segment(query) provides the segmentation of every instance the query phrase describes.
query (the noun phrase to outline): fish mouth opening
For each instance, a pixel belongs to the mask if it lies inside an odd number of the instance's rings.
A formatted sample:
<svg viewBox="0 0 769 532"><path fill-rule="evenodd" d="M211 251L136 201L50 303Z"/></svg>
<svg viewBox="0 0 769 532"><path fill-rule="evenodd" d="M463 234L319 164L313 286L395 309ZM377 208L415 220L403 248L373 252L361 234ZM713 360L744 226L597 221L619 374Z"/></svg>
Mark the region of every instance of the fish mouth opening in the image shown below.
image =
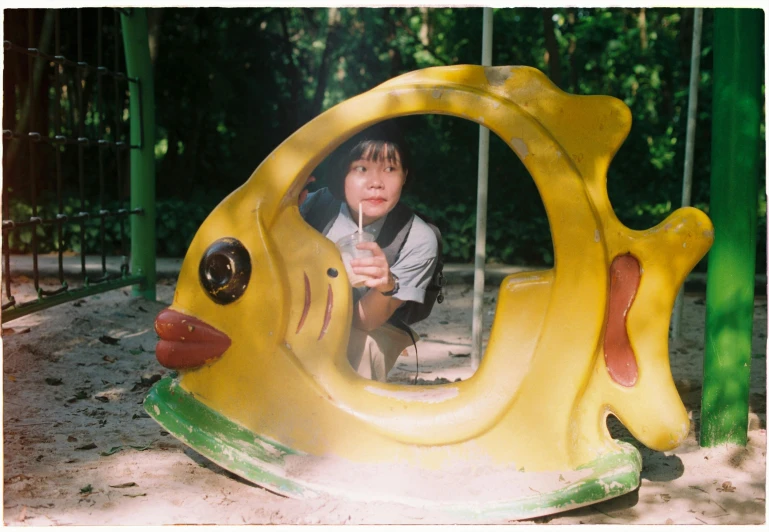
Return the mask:
<svg viewBox="0 0 769 532"><path fill-rule="evenodd" d="M222 356L231 344L231 340L226 334L198 319L168 308L159 313L155 321L155 330L160 338L156 347L156 356L159 363L168 369L192 369L213 362Z"/></svg>

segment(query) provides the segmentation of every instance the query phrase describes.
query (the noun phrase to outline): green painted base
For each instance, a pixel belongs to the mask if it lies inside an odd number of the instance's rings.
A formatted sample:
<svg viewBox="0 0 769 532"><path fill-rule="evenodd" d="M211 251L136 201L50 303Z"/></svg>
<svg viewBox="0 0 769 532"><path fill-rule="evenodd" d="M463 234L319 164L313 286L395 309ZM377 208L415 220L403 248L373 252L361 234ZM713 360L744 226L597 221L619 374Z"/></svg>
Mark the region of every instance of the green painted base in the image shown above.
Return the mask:
<svg viewBox="0 0 769 532"><path fill-rule="evenodd" d="M496 468L481 464L458 464L449 470L431 471L391 464L360 464L333 457L317 457L294 450L260 436L238 425L204 405L179 386L177 380L165 377L152 388L144 403L145 410L169 432L196 451L222 467L271 491L295 498L329 497L357 501L380 501L439 511L444 515L456 516L458 521L485 523L542 516L588 505L625 494L638 487L641 467L640 453L631 445L617 441L621 450L600 457L574 471L526 472L510 468Z"/></svg>

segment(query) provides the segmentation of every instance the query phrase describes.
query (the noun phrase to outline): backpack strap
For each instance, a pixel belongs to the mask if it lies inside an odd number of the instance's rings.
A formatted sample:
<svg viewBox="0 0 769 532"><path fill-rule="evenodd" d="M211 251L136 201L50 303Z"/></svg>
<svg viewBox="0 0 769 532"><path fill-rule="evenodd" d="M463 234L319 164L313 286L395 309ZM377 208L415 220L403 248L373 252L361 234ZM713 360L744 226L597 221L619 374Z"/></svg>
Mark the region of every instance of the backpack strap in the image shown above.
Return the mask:
<svg viewBox="0 0 769 532"><path fill-rule="evenodd" d="M415 214L409 207L402 203L398 203L394 209L388 214L378 237L377 242L385 255L387 261L390 266L394 264L401 251L412 226Z"/></svg>
<svg viewBox="0 0 769 532"><path fill-rule="evenodd" d="M305 221L316 230L325 236L327 234L339 213L341 202L335 198L327 188L323 188L309 198L302 206L302 210L305 214Z"/></svg>

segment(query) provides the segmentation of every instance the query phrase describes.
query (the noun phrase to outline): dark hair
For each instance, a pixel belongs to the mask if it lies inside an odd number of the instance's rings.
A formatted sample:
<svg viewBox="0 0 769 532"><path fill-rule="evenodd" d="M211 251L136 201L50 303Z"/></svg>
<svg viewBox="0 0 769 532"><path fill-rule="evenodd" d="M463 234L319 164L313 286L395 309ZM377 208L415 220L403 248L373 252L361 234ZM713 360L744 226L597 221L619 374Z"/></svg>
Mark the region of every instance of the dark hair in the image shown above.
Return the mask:
<svg viewBox="0 0 769 532"><path fill-rule="evenodd" d="M401 166L406 173L410 167L410 156L403 136L400 130L392 120L387 120L376 124L355 135L338 148L331 157L331 166L327 181L329 189L337 199L344 201L344 181L351 163L362 158L375 161L383 160L394 161L399 157Z"/></svg>

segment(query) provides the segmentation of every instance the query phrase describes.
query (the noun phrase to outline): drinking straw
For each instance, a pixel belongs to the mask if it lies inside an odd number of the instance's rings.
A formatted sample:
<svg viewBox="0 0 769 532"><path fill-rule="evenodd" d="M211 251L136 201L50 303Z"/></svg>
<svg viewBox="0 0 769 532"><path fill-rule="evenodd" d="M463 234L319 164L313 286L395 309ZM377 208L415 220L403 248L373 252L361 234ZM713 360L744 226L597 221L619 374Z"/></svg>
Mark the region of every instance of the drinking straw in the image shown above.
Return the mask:
<svg viewBox="0 0 769 532"><path fill-rule="evenodd" d="M362 242L362 232L363 234L362 227L362 202L359 202L358 217L358 225L359 243Z"/></svg>

